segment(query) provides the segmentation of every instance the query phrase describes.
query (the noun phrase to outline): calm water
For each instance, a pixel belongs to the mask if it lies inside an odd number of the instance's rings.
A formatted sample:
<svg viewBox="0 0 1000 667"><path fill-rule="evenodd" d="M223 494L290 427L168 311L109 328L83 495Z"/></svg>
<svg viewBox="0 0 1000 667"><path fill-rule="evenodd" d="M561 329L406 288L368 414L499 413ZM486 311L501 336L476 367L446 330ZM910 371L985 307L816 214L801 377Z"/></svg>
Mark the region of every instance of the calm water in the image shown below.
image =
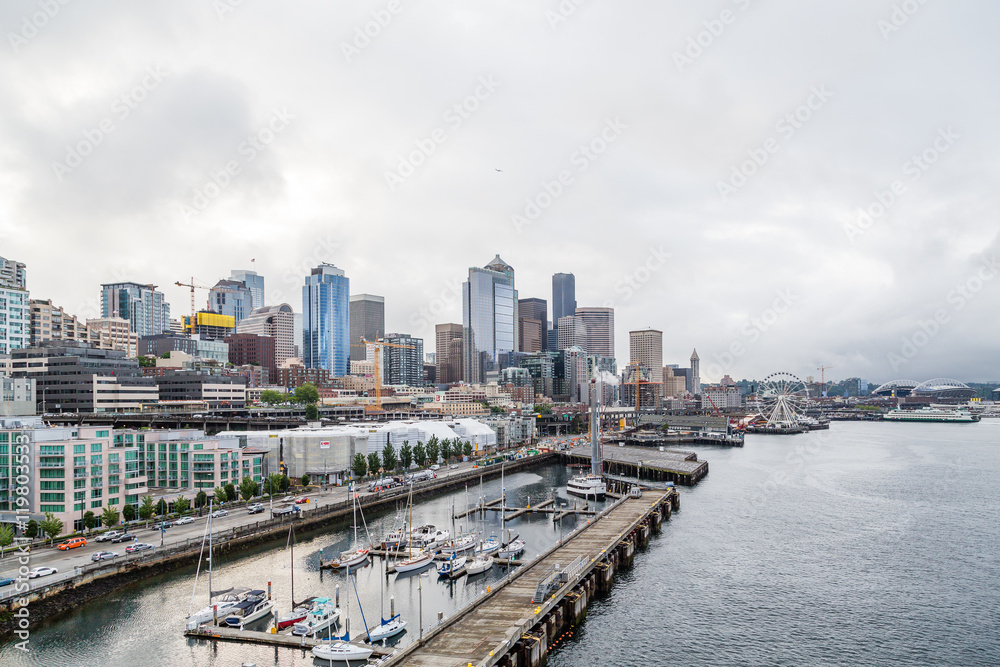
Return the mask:
<svg viewBox="0 0 1000 667"><path fill-rule="evenodd" d="M1000 665L1000 420L969 425L834 423L830 431L792 436L748 436L744 450L698 449L711 464L709 477L682 497L682 508L626 575L619 577L611 593L594 605L574 640L555 649L548 664L553 667L592 665Z"/></svg>
<svg viewBox="0 0 1000 667"><path fill-rule="evenodd" d="M609 595L592 606L587 621L549 657L552 667L647 665L927 665L1000 665L1000 420L971 425L834 423L831 430L790 437L748 436L745 449L697 448L711 463L711 473L696 489L683 489L682 509L618 580ZM94 603L33 632L30 654L0 647L0 665L62 665L134 667L189 665L314 665L310 655L285 649L189 641L180 634L191 597L193 569L162 576ZM417 634L417 606L422 591L425 628L433 624L439 609L450 613L503 574L496 568L489 578L448 584L431 577L388 578L388 591L410 625L403 644ZM272 579L277 600L287 609L289 557L281 544L218 562L216 585L261 585ZM331 593L346 577L318 572L318 549L348 547L350 528L300 536L296 552L296 597ZM554 467L507 478L509 503L535 502L567 479L567 469ZM558 528L541 516L514 525L528 543L527 555L534 555L558 538ZM450 506L465 504L462 491L421 504L413 520L450 527ZM367 619L378 618L381 577L376 562L358 573L358 586ZM392 513L369 521L375 531L395 523ZM352 600L352 633L360 632L361 616ZM485 483L487 497L499 494L499 480ZM205 605L204 583L199 585L196 607Z"/></svg>

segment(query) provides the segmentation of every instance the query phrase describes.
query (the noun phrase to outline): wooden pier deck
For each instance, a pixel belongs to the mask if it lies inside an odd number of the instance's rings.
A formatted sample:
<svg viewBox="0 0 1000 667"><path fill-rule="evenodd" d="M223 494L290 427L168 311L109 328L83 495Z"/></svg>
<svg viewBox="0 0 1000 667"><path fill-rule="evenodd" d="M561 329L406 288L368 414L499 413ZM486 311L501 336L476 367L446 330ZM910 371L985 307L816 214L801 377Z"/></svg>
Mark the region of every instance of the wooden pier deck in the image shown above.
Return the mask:
<svg viewBox="0 0 1000 667"><path fill-rule="evenodd" d="M660 509L672 496L673 492L645 493L643 498L626 498L569 536L538 559L517 571L507 583L499 584L490 592L403 651L389 658L387 665L406 665L410 667L459 667L491 665L501 662L509 652L516 651L525 638L536 639L527 633L539 623L552 622L551 614L560 614L567 597L579 602L579 596L570 591L581 586L587 591L587 583L597 570L608 574L607 582L618 558L619 547L627 547L630 559L635 547L634 530L648 530L647 521L654 515L658 522ZM539 602L532 602L540 579L555 570L556 565L566 569L572 563L578 564L566 573L570 579L556 593ZM532 650L537 652L542 640Z"/></svg>
<svg viewBox="0 0 1000 667"><path fill-rule="evenodd" d="M196 630L189 630L184 633L189 638L219 641L227 641L260 644L293 648L309 649L327 641L325 638L311 638L293 635L289 633L274 633L258 631L244 630L222 626L218 627L212 627L205 625ZM354 637L351 642L360 645L365 645L373 649L373 656L379 657L391 654L395 650L378 645L366 645L361 639Z"/></svg>
<svg viewBox="0 0 1000 667"><path fill-rule="evenodd" d="M693 486L708 474L708 461L698 461L696 453L676 450L662 450L633 447L605 447L603 464L605 473L622 475L658 481L670 481L680 485ZM568 463L589 462L591 457L590 446L579 446L560 452Z"/></svg>

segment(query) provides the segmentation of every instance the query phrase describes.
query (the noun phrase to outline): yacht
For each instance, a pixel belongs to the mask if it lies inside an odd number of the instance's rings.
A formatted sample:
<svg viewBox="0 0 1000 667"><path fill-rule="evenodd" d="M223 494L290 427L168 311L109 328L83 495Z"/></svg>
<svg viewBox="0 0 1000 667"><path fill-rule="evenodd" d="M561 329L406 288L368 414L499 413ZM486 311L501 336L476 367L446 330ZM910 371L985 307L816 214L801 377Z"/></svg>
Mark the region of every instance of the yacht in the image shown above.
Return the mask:
<svg viewBox="0 0 1000 667"><path fill-rule="evenodd" d="M950 406L930 406L911 410L897 408L890 411L884 416L884 420L889 421L918 422L938 422L971 423L980 421L979 415L975 415L964 408L954 408Z"/></svg>
<svg viewBox="0 0 1000 667"><path fill-rule="evenodd" d="M606 492L606 484L601 475L586 474L572 478L567 485L567 493L588 499L604 499Z"/></svg>
<svg viewBox="0 0 1000 667"><path fill-rule="evenodd" d="M271 612L274 607L274 602L266 597L265 590L254 590L249 593L244 601L238 604L224 620L224 624L230 627L242 628L246 625L262 618Z"/></svg>
<svg viewBox="0 0 1000 667"><path fill-rule="evenodd" d="M212 622L215 618L222 619L232 613L239 604L243 602L251 591L246 588L235 588L220 596L210 605L188 616L188 630L196 629L199 625Z"/></svg>
<svg viewBox="0 0 1000 667"><path fill-rule="evenodd" d="M305 619L307 614L312 610L314 601L318 598L312 597L307 599L300 604L296 606L289 612L283 615L277 620L276 624L279 631L292 626L296 623Z"/></svg>
<svg viewBox="0 0 1000 667"><path fill-rule="evenodd" d="M332 599L323 597L314 601L312 610L308 612L303 620L293 625L292 634L298 636L307 636L314 637L319 633L337 622L341 613L339 608Z"/></svg>
<svg viewBox="0 0 1000 667"><path fill-rule="evenodd" d="M463 553L474 549L477 545L477 535L474 533L470 533L450 541L440 548L443 555L450 555L458 553Z"/></svg>

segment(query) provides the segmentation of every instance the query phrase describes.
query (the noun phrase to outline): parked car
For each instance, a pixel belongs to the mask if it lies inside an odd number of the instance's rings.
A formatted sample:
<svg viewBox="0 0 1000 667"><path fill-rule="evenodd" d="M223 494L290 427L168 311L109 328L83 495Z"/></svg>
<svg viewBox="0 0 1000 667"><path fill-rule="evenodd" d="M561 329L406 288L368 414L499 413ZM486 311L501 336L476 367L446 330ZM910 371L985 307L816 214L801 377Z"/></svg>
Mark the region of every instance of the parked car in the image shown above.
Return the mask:
<svg viewBox="0 0 1000 667"><path fill-rule="evenodd" d="M309 503L309 499L306 497L300 497L295 500L295 504L304 504Z"/></svg>
<svg viewBox="0 0 1000 667"><path fill-rule="evenodd" d="M133 533L123 533L111 540L113 544L114 543L121 543L136 540L136 535Z"/></svg>
<svg viewBox="0 0 1000 667"><path fill-rule="evenodd" d="M81 537L77 537L65 541L57 546L57 550L65 551L71 549L85 546L87 544L87 540Z"/></svg>
<svg viewBox="0 0 1000 667"><path fill-rule="evenodd" d="M110 541L124 533L118 530L111 530L97 536L95 539L96 542L101 542Z"/></svg>
<svg viewBox="0 0 1000 667"><path fill-rule="evenodd" d="M111 560L119 556L119 554L115 552L105 551L98 551L93 554L91 558L92 562L98 562L107 560Z"/></svg>
<svg viewBox="0 0 1000 667"><path fill-rule="evenodd" d="M178 519L172 523L177 526L189 524L194 522L194 518L189 516L185 516Z"/></svg>
<svg viewBox="0 0 1000 667"><path fill-rule="evenodd" d="M438 464L432 464L429 469L433 471L436 471L440 469L440 465Z"/></svg>
<svg viewBox="0 0 1000 667"><path fill-rule="evenodd" d="M458 468L458 464L452 464L451 466L450 464L450 469L456 469Z"/></svg>
<svg viewBox="0 0 1000 667"><path fill-rule="evenodd" d="M15 579L7 577L3 577L5 578L0 578L0 587L2 587L15 583Z"/></svg>
<svg viewBox="0 0 1000 667"><path fill-rule="evenodd" d="M262 513L265 508L263 504L259 503L253 503L255 504L248 505L247 508L248 513L251 514Z"/></svg>
<svg viewBox="0 0 1000 667"><path fill-rule="evenodd" d="M45 576L51 575L57 573L57 568L46 566L39 566L29 571L28 575L29 579L32 579Z"/></svg>
<svg viewBox="0 0 1000 667"><path fill-rule="evenodd" d="M212 512L210 516L213 518L219 518L223 517L228 516L228 511L223 509Z"/></svg>
<svg viewBox="0 0 1000 667"><path fill-rule="evenodd" d="M155 547L147 543L136 543L125 548L126 552L131 553L139 552L147 550L151 550Z"/></svg>

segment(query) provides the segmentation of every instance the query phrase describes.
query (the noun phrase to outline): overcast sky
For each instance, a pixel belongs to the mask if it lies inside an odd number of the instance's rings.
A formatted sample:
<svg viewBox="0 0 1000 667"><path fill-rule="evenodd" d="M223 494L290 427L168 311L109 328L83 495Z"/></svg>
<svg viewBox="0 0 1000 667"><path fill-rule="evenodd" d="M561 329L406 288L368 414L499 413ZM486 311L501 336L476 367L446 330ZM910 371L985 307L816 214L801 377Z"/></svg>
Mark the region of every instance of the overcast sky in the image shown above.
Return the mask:
<svg viewBox="0 0 1000 667"><path fill-rule="evenodd" d="M269 301L287 301L300 311L302 276L321 260L345 269L353 290L386 296L387 329L422 336L431 352L435 322L461 322L460 286L470 265L483 266L497 253L516 269L519 296L551 299L551 273L575 273L578 305L615 305L619 365L628 363L628 330L651 327L664 331L664 362L685 365L693 347L701 354L703 379L761 377L776 370L818 376L818 365L832 366L826 377L998 379L998 216L1000 81L997 3L845 0L835 3L737 0L691 3L615 0L483 0L476 3L195 1L162 3L10 1L0 4L0 255L26 262L32 297L52 299L79 317L96 316L100 283L129 279L161 285L176 317L190 311L189 294L175 280L213 284L233 269L254 267L266 277Z"/></svg>

